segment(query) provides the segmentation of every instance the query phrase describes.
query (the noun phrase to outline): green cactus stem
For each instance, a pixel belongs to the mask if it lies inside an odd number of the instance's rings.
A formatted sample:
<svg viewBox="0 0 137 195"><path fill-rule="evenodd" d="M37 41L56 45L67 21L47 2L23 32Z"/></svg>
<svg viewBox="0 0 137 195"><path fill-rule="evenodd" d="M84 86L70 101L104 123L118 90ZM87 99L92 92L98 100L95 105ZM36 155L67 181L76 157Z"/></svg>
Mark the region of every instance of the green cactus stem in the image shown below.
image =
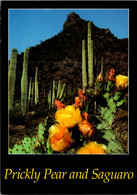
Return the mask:
<svg viewBox="0 0 137 195"><path fill-rule="evenodd" d="M87 87L87 77L86 64L86 55L85 44L85 40L86 39L82 40L82 85L83 89L85 87Z"/></svg>
<svg viewBox="0 0 137 195"><path fill-rule="evenodd" d="M9 90L8 95L8 107L9 111L13 110L14 103L15 89L16 73L17 56L17 51L16 49L12 49L12 51L10 61L9 71L8 86Z"/></svg>
<svg viewBox="0 0 137 195"><path fill-rule="evenodd" d="M35 104L37 104L39 100L38 89L38 77L37 79L38 75L38 67L36 67L35 80Z"/></svg>
<svg viewBox="0 0 137 195"><path fill-rule="evenodd" d="M93 40L91 40L91 22L88 22L88 81L89 87L93 87L94 83L94 74L93 67L94 69L93 64Z"/></svg>
<svg viewBox="0 0 137 195"><path fill-rule="evenodd" d="M52 95L52 107L54 107L55 94L55 90L56 86L55 80L53 80L53 84Z"/></svg>
<svg viewBox="0 0 137 195"><path fill-rule="evenodd" d="M58 83L57 94L57 98L59 98L59 95L61 91L61 81L59 79Z"/></svg>
<svg viewBox="0 0 137 195"><path fill-rule="evenodd" d="M104 58L102 58L101 67L101 71L103 77L103 69L104 63L103 62Z"/></svg>
<svg viewBox="0 0 137 195"><path fill-rule="evenodd" d="M25 115L27 108L27 97L28 93L27 95L28 85L28 78L27 74L28 64L29 53L29 49L27 49L29 48L25 49L24 56L23 67L23 71L21 81L21 110L23 115Z"/></svg>
<svg viewBox="0 0 137 195"><path fill-rule="evenodd" d="M54 107L54 103L55 99L56 98L60 100L62 99L64 92L65 86L65 82L62 86L60 79L57 83L54 79L53 82L52 88L51 86L48 94L48 99L49 109L52 107L50 106Z"/></svg>
<svg viewBox="0 0 137 195"><path fill-rule="evenodd" d="M33 81L32 85L32 89L31 100L31 104L33 104L34 100L34 87L35 83Z"/></svg>
<svg viewBox="0 0 137 195"><path fill-rule="evenodd" d="M61 99L63 95L65 87L65 83L64 83L60 93L59 99Z"/></svg>
<svg viewBox="0 0 137 195"><path fill-rule="evenodd" d="M50 86L50 90L48 94L48 98L49 110L51 107L51 88Z"/></svg>
<svg viewBox="0 0 137 195"><path fill-rule="evenodd" d="M28 107L30 102L32 91L32 76L30 79L29 88L28 101Z"/></svg>
<svg viewBox="0 0 137 195"><path fill-rule="evenodd" d="M97 59L96 57L94 62L95 66L95 78L96 80L98 76L97 71Z"/></svg>

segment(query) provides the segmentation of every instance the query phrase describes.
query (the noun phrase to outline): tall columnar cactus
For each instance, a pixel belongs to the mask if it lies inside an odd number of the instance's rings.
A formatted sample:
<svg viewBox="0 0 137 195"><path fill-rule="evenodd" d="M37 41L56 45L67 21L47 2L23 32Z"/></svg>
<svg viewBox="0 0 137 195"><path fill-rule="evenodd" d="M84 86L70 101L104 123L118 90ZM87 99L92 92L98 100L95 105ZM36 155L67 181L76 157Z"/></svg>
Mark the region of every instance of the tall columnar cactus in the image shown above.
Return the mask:
<svg viewBox="0 0 137 195"><path fill-rule="evenodd" d="M32 91L32 76L30 79L29 88L28 101L28 107L30 102Z"/></svg>
<svg viewBox="0 0 137 195"><path fill-rule="evenodd" d="M96 79L98 75L97 72L97 58L95 56L95 63L94 61L95 67L95 79Z"/></svg>
<svg viewBox="0 0 137 195"><path fill-rule="evenodd" d="M31 100L31 104L33 104L34 100L34 90L35 82L33 82L32 85L32 95Z"/></svg>
<svg viewBox="0 0 137 195"><path fill-rule="evenodd" d="M103 65L104 65L103 61L104 59L102 57L101 66L101 72L103 76Z"/></svg>
<svg viewBox="0 0 137 195"><path fill-rule="evenodd" d="M38 67L36 67L35 80L35 104L37 104L39 99L38 88L38 77L37 79L38 71Z"/></svg>
<svg viewBox="0 0 137 195"><path fill-rule="evenodd" d="M59 96L61 89L61 81L59 79L58 83L57 94L57 98L59 98Z"/></svg>
<svg viewBox="0 0 137 195"><path fill-rule="evenodd" d="M13 110L14 103L15 89L16 73L17 56L17 51L16 49L12 49L12 51L10 61L9 71L8 86L9 90L8 95L8 107L9 111Z"/></svg>
<svg viewBox="0 0 137 195"><path fill-rule="evenodd" d="M52 107L54 107L55 94L55 90L56 86L55 80L53 80L53 84L52 95Z"/></svg>
<svg viewBox="0 0 137 195"><path fill-rule="evenodd" d="M50 90L48 94L48 98L49 110L51 107L51 101L52 103L51 96L51 88L50 86Z"/></svg>
<svg viewBox="0 0 137 195"><path fill-rule="evenodd" d="M53 81L53 83L52 88L51 86L48 94L48 99L49 109L52 107L50 106L54 107L54 103L55 99L56 98L60 100L62 99L65 87L65 83L63 84L62 85L60 79L57 83L54 79Z"/></svg>
<svg viewBox="0 0 137 195"><path fill-rule="evenodd" d="M88 22L88 81L89 87L93 87L94 83L94 74L93 67L94 69L93 64L93 40L91 40L91 22Z"/></svg>
<svg viewBox="0 0 137 195"><path fill-rule="evenodd" d="M23 67L23 71L21 81L21 110L23 115L25 115L27 108L27 99L28 101L27 97L28 93L27 95L28 87L28 74L27 76L28 65L29 51L28 47L26 50L25 48L24 56Z"/></svg>
<svg viewBox="0 0 137 195"><path fill-rule="evenodd" d="M59 99L61 99L62 98L65 87L65 82L62 86L62 84L60 80L58 82L57 93L56 97Z"/></svg>
<svg viewBox="0 0 137 195"><path fill-rule="evenodd" d="M66 84L64 83L60 92L59 99L61 99L63 95L65 87Z"/></svg>
<svg viewBox="0 0 137 195"><path fill-rule="evenodd" d="M86 65L86 55L85 44L85 40L86 39L82 40L82 85L83 89L85 87L87 87L87 78Z"/></svg>

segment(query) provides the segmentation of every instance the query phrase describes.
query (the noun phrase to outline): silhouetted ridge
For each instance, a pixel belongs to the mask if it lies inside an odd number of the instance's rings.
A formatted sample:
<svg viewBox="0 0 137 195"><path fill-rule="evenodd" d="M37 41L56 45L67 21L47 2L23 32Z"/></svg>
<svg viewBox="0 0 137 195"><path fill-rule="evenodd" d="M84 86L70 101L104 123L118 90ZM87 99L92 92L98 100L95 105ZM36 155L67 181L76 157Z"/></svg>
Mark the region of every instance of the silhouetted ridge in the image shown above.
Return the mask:
<svg viewBox="0 0 137 195"><path fill-rule="evenodd" d="M28 70L28 78L32 77L34 82L36 68L38 65L38 75L39 87L41 91L44 87L48 93L49 88L52 84L53 79L57 80L61 80L66 83L66 86L73 87L78 83L81 88L82 76L81 60L82 50L82 40L86 39L87 42L87 31L88 21L81 19L76 13L72 12L67 17L67 19L64 23L62 31L50 39L44 41L38 45L30 48L30 52ZM121 40L114 36L109 29L103 29L96 27L91 21L92 37L94 44L94 59L96 56L97 60L98 74L100 71L100 66L102 58L103 56L104 60L104 72L109 71L112 67L116 69L116 74L121 74L128 75L128 39L123 39ZM20 97L20 83L22 71L23 58L23 54L19 55L18 56L17 73L18 73L16 85L17 91L17 96Z"/></svg>

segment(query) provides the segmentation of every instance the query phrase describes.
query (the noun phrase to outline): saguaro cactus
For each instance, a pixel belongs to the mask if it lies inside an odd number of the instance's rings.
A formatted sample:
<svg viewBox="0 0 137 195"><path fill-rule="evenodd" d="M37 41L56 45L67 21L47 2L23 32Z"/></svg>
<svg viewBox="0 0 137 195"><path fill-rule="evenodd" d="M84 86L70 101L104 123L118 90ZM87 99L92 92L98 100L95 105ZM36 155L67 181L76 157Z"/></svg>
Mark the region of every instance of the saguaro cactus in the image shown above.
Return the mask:
<svg viewBox="0 0 137 195"><path fill-rule="evenodd" d="M61 81L59 79L58 83L57 94L57 98L59 98L59 96L61 89Z"/></svg>
<svg viewBox="0 0 137 195"><path fill-rule="evenodd" d="M39 103L38 102L39 97L38 94L38 81L37 77L38 73L38 67L36 67L35 80L35 104Z"/></svg>
<svg viewBox="0 0 137 195"><path fill-rule="evenodd" d="M27 74L28 64L29 53L29 49L27 49L29 48L25 49L24 56L23 67L23 71L21 81L21 110L23 115L25 115L27 108L27 98L28 82L28 78Z"/></svg>
<svg viewBox="0 0 137 195"><path fill-rule="evenodd" d="M32 95L31 100L31 104L33 104L34 100L34 90L35 82L33 82L32 85Z"/></svg>
<svg viewBox="0 0 137 195"><path fill-rule="evenodd" d="M30 102L32 91L32 76L30 79L29 88L28 101L28 107Z"/></svg>
<svg viewBox="0 0 137 195"><path fill-rule="evenodd" d="M66 84L64 83L60 92L59 100L60 99L61 99L63 95Z"/></svg>
<svg viewBox="0 0 137 195"><path fill-rule="evenodd" d="M50 106L54 107L55 98L56 99L57 99L61 100L63 96L64 91L66 84L64 83L63 85L60 80L57 82L54 80L53 79L53 83L52 88L51 86L48 94L48 99L49 109L52 107Z"/></svg>
<svg viewBox="0 0 137 195"><path fill-rule="evenodd" d="M55 80L53 80L53 84L52 97L52 107L54 107L55 94L55 87L56 83L55 85Z"/></svg>
<svg viewBox="0 0 137 195"><path fill-rule="evenodd" d="M94 83L94 79L93 64L93 40L91 40L91 22L88 22L88 79L89 87L93 87Z"/></svg>
<svg viewBox="0 0 137 195"><path fill-rule="evenodd" d="M104 62L103 64L104 58L102 58L101 65L101 72L103 77L103 68Z"/></svg>
<svg viewBox="0 0 137 195"><path fill-rule="evenodd" d="M9 71L8 86L9 90L8 95L8 105L9 111L12 110L13 110L14 103L15 89L16 73L17 56L17 51L16 49L12 49L12 51L10 61Z"/></svg>
<svg viewBox="0 0 137 195"><path fill-rule="evenodd" d="M87 78L86 65L86 55L85 44L85 40L82 40L82 83L83 87L82 85L83 89L85 87L87 87Z"/></svg>

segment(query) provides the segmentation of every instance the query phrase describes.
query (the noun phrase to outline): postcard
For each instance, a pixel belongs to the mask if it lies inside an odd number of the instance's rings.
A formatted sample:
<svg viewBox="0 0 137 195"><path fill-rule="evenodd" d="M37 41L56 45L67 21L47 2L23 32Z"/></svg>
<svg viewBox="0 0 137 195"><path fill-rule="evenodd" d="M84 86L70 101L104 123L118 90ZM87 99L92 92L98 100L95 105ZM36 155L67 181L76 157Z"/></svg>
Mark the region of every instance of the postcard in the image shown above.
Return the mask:
<svg viewBox="0 0 137 195"><path fill-rule="evenodd" d="M2 64L1 68L2 84L1 92L2 102L1 138L2 144L2 170L1 174L2 184L2 193L6 194L13 193L63 194L96 193L100 194L111 193L121 194L125 193L136 194L136 143L135 139L136 135L136 115L134 102L136 102L135 96L136 80L136 57L135 53L136 37L135 21L137 8L134 3L128 2L120 6L120 2L101 2L100 4L96 2L77 2L77 6L72 2L56 2L53 7L53 2L2 2Z"/></svg>

